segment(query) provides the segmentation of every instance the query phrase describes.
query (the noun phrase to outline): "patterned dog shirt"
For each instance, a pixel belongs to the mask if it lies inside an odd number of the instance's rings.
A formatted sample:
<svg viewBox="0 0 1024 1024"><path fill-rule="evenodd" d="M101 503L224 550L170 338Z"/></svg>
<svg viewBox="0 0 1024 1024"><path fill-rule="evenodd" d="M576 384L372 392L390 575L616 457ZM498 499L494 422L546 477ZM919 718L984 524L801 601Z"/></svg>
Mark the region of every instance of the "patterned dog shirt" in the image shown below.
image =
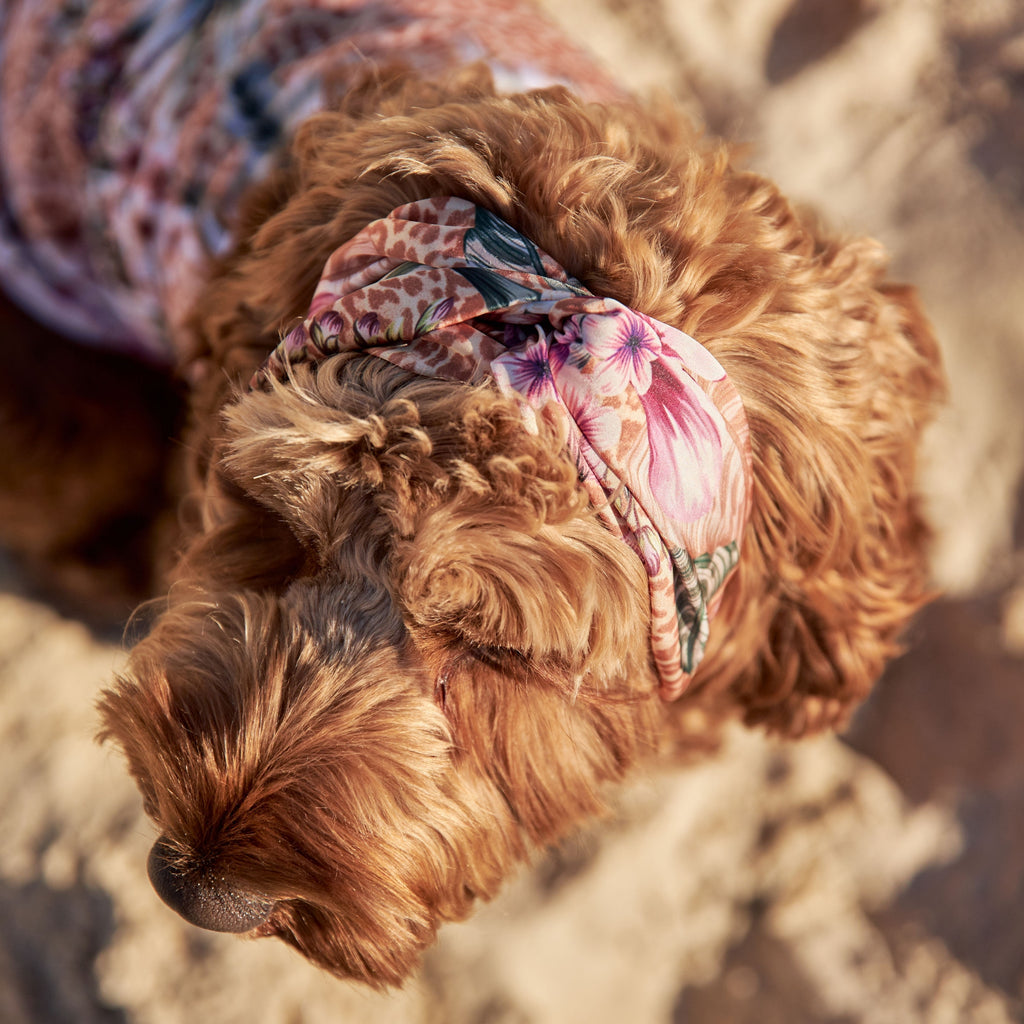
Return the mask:
<svg viewBox="0 0 1024 1024"><path fill-rule="evenodd" d="M182 327L213 260L231 246L231 225L244 190L271 171L298 125L327 102L325 81L341 88L396 57L425 76L441 76L468 62L485 61L503 92L564 83L591 100L621 95L587 54L523 0L31 0L5 0L0 20L0 287L36 317L70 336L172 364L184 338Z"/></svg>

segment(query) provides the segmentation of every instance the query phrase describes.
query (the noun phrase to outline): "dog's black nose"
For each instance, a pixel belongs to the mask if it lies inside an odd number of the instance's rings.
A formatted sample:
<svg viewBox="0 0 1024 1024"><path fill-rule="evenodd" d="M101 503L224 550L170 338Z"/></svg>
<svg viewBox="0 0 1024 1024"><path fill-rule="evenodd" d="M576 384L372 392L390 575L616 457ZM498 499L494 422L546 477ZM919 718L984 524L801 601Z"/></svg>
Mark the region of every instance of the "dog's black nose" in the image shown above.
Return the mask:
<svg viewBox="0 0 1024 1024"><path fill-rule="evenodd" d="M182 864L166 840L162 837L154 843L148 859L148 875L155 890L164 902L186 920L199 927L213 931L239 933L250 931L267 920L274 907L274 902L258 895L237 890L228 880L214 873Z"/></svg>

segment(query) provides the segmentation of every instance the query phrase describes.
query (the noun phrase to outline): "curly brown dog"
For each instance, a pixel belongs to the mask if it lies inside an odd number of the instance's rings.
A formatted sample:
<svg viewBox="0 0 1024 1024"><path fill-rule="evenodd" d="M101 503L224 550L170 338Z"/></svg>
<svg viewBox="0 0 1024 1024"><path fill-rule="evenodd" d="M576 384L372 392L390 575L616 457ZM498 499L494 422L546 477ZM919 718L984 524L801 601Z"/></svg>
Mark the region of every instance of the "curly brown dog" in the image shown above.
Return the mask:
<svg viewBox="0 0 1024 1024"><path fill-rule="evenodd" d="M159 832L149 872L162 897L196 925L280 937L329 971L379 985L401 983L443 922L462 918L532 853L601 811L608 787L650 757L707 745L730 718L793 737L840 724L872 686L926 592L925 527L914 488L917 443L943 388L936 344L910 289L885 282L885 255L874 241L836 237L665 106L581 100L561 86L502 96L480 66L435 83L404 70L379 71L300 129L285 166L248 196L233 253L217 265L187 322L192 354L181 376L191 384L186 438L167 477L184 511L165 600L148 606L154 623L101 703L104 736L121 746ZM366 352L341 352L291 366L286 379L249 386L287 330L305 318L326 261L340 245L405 203L456 196L492 213L533 242L585 288L695 337L725 370L743 401L752 457L750 508L737 567L723 587L704 657L679 699L663 701L651 650L650 580L638 553L610 529L586 491L559 421L524 418L521 404L490 382L427 378ZM156 562L169 557L166 524L157 532Z"/></svg>

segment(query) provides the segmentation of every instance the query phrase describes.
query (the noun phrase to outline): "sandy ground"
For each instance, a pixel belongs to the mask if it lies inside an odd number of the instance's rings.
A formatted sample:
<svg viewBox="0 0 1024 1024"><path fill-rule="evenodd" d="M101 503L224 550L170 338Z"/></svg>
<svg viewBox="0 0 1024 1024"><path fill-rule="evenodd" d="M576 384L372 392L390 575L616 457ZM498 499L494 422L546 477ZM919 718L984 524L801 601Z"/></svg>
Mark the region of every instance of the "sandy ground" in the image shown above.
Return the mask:
<svg viewBox="0 0 1024 1024"><path fill-rule="evenodd" d="M617 815L548 855L467 924L447 928L419 974L402 992L383 995L328 979L280 945L204 934L179 922L152 894L143 871L152 832L116 755L93 744L95 693L122 657L119 647L26 597L11 571L0 575L0 1015L2 1024L418 1022L444 1024L724 1024L1000 1022L1024 1020L1024 754L1018 740L1024 720L1024 286L1024 12L1015 0L551 0L552 11L637 89L668 89L717 131L751 142L751 163L852 231L873 233L890 247L897 273L919 284L940 334L951 376L952 404L931 436L926 485L939 529L933 572L947 595L921 618L911 652L893 668L847 735L784 748L739 731L717 758L690 771L642 780L622 794Z"/></svg>

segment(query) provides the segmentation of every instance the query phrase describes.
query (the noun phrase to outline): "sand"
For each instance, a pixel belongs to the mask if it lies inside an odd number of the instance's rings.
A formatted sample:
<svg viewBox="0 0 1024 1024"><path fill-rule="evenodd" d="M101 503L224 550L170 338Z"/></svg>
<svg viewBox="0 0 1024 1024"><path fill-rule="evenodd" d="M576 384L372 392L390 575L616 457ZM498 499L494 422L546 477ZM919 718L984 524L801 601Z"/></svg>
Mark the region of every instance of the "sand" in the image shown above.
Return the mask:
<svg viewBox="0 0 1024 1024"><path fill-rule="evenodd" d="M402 991L384 995L328 978L281 945L200 933L164 909L148 886L143 865L153 833L116 753L95 745L94 695L124 657L117 639L98 637L29 597L10 569L0 574L0 1017L2 1024L354 1023L363 1024L731 1024L1008 1022L1024 1019L1024 756L1017 740L1024 717L1024 286L1024 14L1016 0L554 0L551 11L634 88L667 90L716 131L750 143L749 162L852 233L870 232L891 249L895 273L918 284L938 330L951 377L951 404L929 438L925 485L938 529L933 575L946 594L915 626L912 650L890 671L846 735L786 747L738 730L717 757L694 768L640 779L619 796L617 813L539 860L469 922L446 928L418 974Z"/></svg>

